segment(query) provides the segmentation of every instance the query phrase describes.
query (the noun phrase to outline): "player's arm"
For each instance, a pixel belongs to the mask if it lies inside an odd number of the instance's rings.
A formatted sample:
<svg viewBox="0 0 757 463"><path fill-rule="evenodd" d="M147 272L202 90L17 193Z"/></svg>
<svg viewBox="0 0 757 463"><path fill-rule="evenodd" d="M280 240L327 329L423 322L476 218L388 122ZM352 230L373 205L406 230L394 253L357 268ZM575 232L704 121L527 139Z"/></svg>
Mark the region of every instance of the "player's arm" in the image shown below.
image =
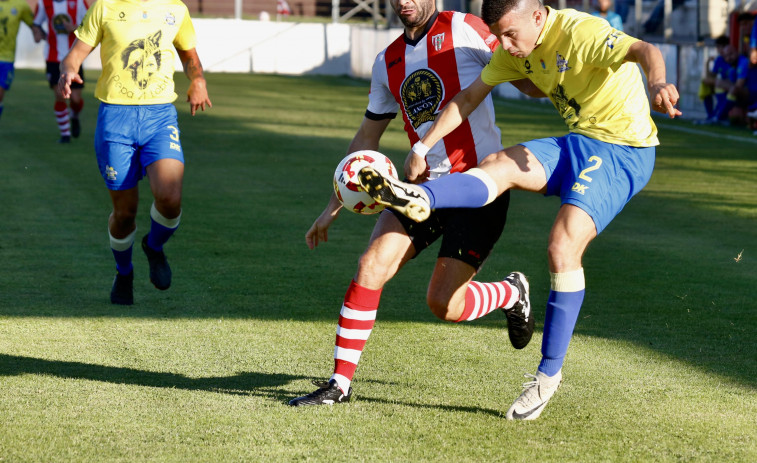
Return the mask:
<svg viewBox="0 0 757 463"><path fill-rule="evenodd" d="M58 84L59 91L63 98L69 98L71 94L71 89L70 87L72 82L83 83L83 79L79 76L78 71L81 66L84 59L91 53L94 48L76 38L69 52L60 64L60 78Z"/></svg>
<svg viewBox="0 0 757 463"><path fill-rule="evenodd" d="M639 41L632 44L629 48L625 58L626 61L634 62L640 64L647 78L647 85L652 104L652 109L658 112L668 114L671 119L682 114L675 106L678 103L679 97L678 91L674 85L666 82L666 75L665 64L661 53L658 48L644 41Z"/></svg>
<svg viewBox="0 0 757 463"><path fill-rule="evenodd" d="M177 50L178 55L182 63L185 73L190 80L190 84L187 94L187 100L190 104L191 115L195 115L197 109L205 110L205 106L212 107L208 94L202 66L198 55L195 48L188 50Z"/></svg>
<svg viewBox="0 0 757 463"><path fill-rule="evenodd" d="M493 87L484 83L479 76L473 83L455 96L444 108L439 114L433 124L420 141L412 148L405 161L405 175L410 182L417 183L424 180L426 169L425 157L429 149L434 146L437 142L457 128L472 113L491 91Z"/></svg>
<svg viewBox="0 0 757 463"><path fill-rule="evenodd" d="M349 146L347 152L350 153L361 150L372 150L377 151L379 146L379 141L392 119L388 118L376 120L365 117L361 125ZM332 192L329 202L327 206L315 221L306 234L306 243L310 249L314 249L320 242L327 242L328 238L328 229L333 222L337 217L343 206L336 196L336 194Z"/></svg>
<svg viewBox="0 0 757 463"><path fill-rule="evenodd" d="M530 97L535 98L541 98L548 97L529 79L522 79L518 80L509 82L517 89L522 93Z"/></svg>

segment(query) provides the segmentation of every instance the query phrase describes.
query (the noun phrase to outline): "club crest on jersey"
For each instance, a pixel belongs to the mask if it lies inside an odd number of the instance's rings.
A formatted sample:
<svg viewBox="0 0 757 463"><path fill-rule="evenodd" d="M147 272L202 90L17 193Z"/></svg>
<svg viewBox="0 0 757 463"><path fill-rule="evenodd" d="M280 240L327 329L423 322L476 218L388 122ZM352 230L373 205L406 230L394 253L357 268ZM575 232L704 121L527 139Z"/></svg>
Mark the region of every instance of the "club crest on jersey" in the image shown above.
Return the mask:
<svg viewBox="0 0 757 463"><path fill-rule="evenodd" d="M148 18L148 14L147 11L143 11L142 13L142 17L143 19L147 19Z"/></svg>
<svg viewBox="0 0 757 463"><path fill-rule="evenodd" d="M442 48L444 41L445 37L445 33L441 33L431 37L431 41L433 46L436 51L440 51Z"/></svg>
<svg viewBox="0 0 757 463"><path fill-rule="evenodd" d="M68 8L70 9L74 9L76 6L76 0L69 0L68 3Z"/></svg>
<svg viewBox="0 0 757 463"><path fill-rule="evenodd" d="M434 72L428 69L419 69L409 75L402 84L400 91L400 96L408 118L416 130L423 122L435 121L436 113L443 98L444 91L441 80Z"/></svg>
<svg viewBox="0 0 757 463"><path fill-rule="evenodd" d="M568 60L563 57L558 51L556 54L556 63L558 72L561 73L571 69L569 66Z"/></svg>

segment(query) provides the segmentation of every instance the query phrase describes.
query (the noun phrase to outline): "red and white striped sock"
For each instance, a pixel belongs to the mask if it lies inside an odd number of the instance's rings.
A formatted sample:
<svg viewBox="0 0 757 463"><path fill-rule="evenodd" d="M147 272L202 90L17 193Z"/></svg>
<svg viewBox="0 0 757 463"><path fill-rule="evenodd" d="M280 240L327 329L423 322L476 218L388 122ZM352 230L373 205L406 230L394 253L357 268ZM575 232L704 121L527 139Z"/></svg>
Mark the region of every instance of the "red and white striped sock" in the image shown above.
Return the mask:
<svg viewBox="0 0 757 463"><path fill-rule="evenodd" d="M65 102L59 102L55 101L54 110L56 119L59 129L61 136L71 136L69 114L68 108Z"/></svg>
<svg viewBox="0 0 757 463"><path fill-rule="evenodd" d="M497 309L502 308L510 308L518 301L520 294L516 287L505 281L500 282L484 283L475 281L471 281L468 285L465 298L465 307L463 313L457 322L474 320L480 318Z"/></svg>
<svg viewBox="0 0 757 463"><path fill-rule="evenodd" d="M366 342L374 325L382 289L373 290L360 286L353 280L348 288L340 314L337 331L334 355L335 365L334 373L331 378L335 380L343 393L347 394L359 360Z"/></svg>

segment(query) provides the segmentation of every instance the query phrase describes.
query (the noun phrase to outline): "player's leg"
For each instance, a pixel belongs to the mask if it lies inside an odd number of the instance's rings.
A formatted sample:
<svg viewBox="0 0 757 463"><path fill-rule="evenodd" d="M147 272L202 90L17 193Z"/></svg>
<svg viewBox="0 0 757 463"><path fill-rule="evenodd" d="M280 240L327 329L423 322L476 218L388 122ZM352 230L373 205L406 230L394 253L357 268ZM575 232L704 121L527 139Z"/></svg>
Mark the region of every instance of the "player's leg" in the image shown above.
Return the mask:
<svg viewBox="0 0 757 463"><path fill-rule="evenodd" d="M494 202L481 208L440 210L435 214L443 218L443 237L436 265L430 281L427 297L428 306L436 316L444 320L459 322L478 319L497 309L503 309L508 321L508 333L513 346L519 349L525 347L532 337L534 324L531 316L527 280L520 272L513 272L502 281L488 282L472 281L473 276L479 271L501 235L506 223L510 197L509 191L499 196Z"/></svg>
<svg viewBox="0 0 757 463"><path fill-rule="evenodd" d="M6 62L0 61L0 117L2 116L3 108L3 102L6 91L10 89L14 76L14 66L12 62Z"/></svg>
<svg viewBox="0 0 757 463"><path fill-rule="evenodd" d="M81 125L79 117L84 105L84 100L82 96L82 88L76 88L72 87L70 101L69 100L70 112L69 110L71 129L71 135L75 138L79 138L81 131Z"/></svg>
<svg viewBox="0 0 757 463"><path fill-rule="evenodd" d="M628 201L645 186L652 174L655 148L637 148L606 143L576 134L570 134L557 140L543 139L526 143L546 167L549 178L547 194L560 194L562 203L549 237L548 253L551 288L546 309L541 361L533 381L525 384L525 389L507 413L507 418L528 420L537 418L559 386L562 379L561 369L583 300L585 289L582 257L588 245L619 213ZM552 162L557 154L560 160Z"/></svg>
<svg viewBox="0 0 757 463"><path fill-rule="evenodd" d="M113 205L113 210L108 221L109 239L117 270L111 292L111 303L129 305L133 303L133 277L132 252L136 231L136 217L138 202L138 193L137 184L141 176L141 167L136 159L131 131L136 121L133 108L115 105L101 104L98 113L98 118L95 135L95 150L99 169L110 195Z"/></svg>
<svg viewBox="0 0 757 463"><path fill-rule="evenodd" d="M307 395L291 400L288 405L298 406L330 404L350 401L351 394L351 383L367 340L373 328L383 286L388 282L407 261L417 254L413 243L401 221L394 213L387 211L381 213L372 234L368 247L360 258L356 275L348 288L343 301L338 322L334 354L334 371L328 383L320 384L319 389Z"/></svg>
<svg viewBox="0 0 757 463"><path fill-rule="evenodd" d="M46 62L46 74L49 85L54 94L54 113L60 135L58 143L69 143L71 138L71 134L70 117L67 103L58 89L58 83L60 76L59 65L61 64L57 62Z"/></svg>
<svg viewBox="0 0 757 463"><path fill-rule="evenodd" d="M142 238L142 248L146 255L150 266L150 280L156 288L163 290L170 288L172 272L166 258L163 247L180 226L182 189L184 170L184 162L177 121L175 107L170 104L142 108L143 118L142 122L145 129L147 142L143 144L140 159L146 170L154 200L150 210L151 222L150 232Z"/></svg>
<svg viewBox="0 0 757 463"><path fill-rule="evenodd" d="M71 135L75 138L79 138L81 131L81 125L79 117L84 105L84 100L82 96L82 93L84 85L84 78L83 67L80 66L78 73L83 83L73 82L71 85L71 94L69 102L70 112Z"/></svg>
<svg viewBox="0 0 757 463"><path fill-rule="evenodd" d="M455 173L421 185L414 185L398 181L382 175L369 167L364 168L359 174L359 180L364 189L376 200L418 221L425 220L432 209L480 207L490 203L503 192L512 188L530 191L544 191L546 180L543 166L529 151L519 144L488 156L479 166L464 173Z"/></svg>

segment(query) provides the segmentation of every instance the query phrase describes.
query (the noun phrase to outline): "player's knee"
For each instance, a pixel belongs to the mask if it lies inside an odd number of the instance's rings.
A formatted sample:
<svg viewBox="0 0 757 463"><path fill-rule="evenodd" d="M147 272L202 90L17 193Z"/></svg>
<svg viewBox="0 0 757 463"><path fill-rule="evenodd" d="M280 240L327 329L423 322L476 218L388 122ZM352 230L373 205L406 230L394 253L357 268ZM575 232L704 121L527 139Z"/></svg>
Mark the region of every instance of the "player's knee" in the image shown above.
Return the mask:
<svg viewBox="0 0 757 463"><path fill-rule="evenodd" d="M136 208L129 207L115 208L111 214L111 218L114 224L117 229L124 229L131 228L135 221L137 212Z"/></svg>
<svg viewBox="0 0 757 463"><path fill-rule="evenodd" d="M358 283L365 286L382 287L393 275L388 265L374 253L368 251L361 255L358 262Z"/></svg>
<svg viewBox="0 0 757 463"><path fill-rule="evenodd" d="M154 197L156 207L163 216L167 218L176 218L181 212L181 195L177 192L166 191L164 192L158 192Z"/></svg>
<svg viewBox="0 0 757 463"><path fill-rule="evenodd" d="M427 294L427 304L432 313L438 318L445 321L457 321L459 318L459 312L453 307L449 298L436 296L432 294Z"/></svg>
<svg viewBox="0 0 757 463"><path fill-rule="evenodd" d="M558 273L569 270L573 270L581 265L581 258L582 252L571 242L563 240L549 242L548 250L548 258L551 271Z"/></svg>

